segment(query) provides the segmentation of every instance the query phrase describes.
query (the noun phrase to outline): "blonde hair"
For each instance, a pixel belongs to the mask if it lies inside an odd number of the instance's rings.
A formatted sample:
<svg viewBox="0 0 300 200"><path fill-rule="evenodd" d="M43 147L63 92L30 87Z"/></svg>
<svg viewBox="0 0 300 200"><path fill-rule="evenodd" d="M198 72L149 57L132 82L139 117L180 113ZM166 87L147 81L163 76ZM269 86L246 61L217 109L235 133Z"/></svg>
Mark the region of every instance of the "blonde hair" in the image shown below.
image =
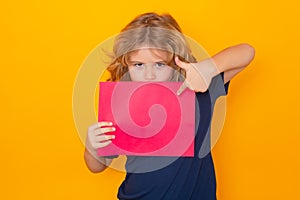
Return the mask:
<svg viewBox="0 0 300 200"><path fill-rule="evenodd" d="M168 59L167 64L175 70L174 77L170 80L175 81L181 81L185 75L185 71L176 65L174 61L175 56L178 56L182 61L189 62L196 62L196 60L192 54L188 44L178 24L172 16L168 14L159 15L155 13L146 13L138 16L126 26L116 38L114 43L112 60L107 69L110 73L109 81L131 80L130 79L128 72L129 57L133 52L142 48L148 48L162 50L168 52Z"/></svg>

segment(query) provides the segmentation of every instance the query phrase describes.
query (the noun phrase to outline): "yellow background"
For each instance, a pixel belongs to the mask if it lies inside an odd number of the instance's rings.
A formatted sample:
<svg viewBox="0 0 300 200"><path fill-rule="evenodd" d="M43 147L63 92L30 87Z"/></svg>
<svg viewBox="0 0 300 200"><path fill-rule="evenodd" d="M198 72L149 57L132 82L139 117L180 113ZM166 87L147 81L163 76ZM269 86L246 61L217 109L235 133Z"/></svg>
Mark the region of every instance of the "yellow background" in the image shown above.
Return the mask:
<svg viewBox="0 0 300 200"><path fill-rule="evenodd" d="M2 1L0 8L1 45L0 94L1 132L0 145L1 158L0 175L0 199L115 199L118 187L125 174L110 169L100 174L91 174L84 164L83 155L84 147L77 133L72 117L72 91L77 72L81 64L92 49L107 38L119 32L132 18L141 13L151 11L168 12L176 18L186 34L197 40L211 55L228 46L242 42L250 43L256 50L256 57L249 67L231 82L227 104L227 114L224 130L213 151L218 182L217 191L219 200L248 200L284 199L295 200L300 199L299 186L300 153L299 82L300 65L298 60L300 41L299 37L300 3L295 0L278 1L264 0L184 0L159 0L143 1L139 0L117 1L56 1L28 1Z"/></svg>

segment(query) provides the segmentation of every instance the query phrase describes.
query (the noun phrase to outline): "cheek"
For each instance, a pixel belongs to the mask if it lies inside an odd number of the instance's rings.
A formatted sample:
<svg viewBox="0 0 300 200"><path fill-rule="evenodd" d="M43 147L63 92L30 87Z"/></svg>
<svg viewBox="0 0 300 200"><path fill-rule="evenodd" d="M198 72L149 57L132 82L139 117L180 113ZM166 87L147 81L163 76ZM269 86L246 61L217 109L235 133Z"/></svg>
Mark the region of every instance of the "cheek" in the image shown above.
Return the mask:
<svg viewBox="0 0 300 200"><path fill-rule="evenodd" d="M131 80L134 81L139 81L141 79L142 73L137 70L135 70L131 69L130 71L129 69L129 73L128 71Z"/></svg>
<svg viewBox="0 0 300 200"><path fill-rule="evenodd" d="M174 71L173 69L167 69L161 73L160 72L160 77L164 80L162 81L167 81L172 79Z"/></svg>

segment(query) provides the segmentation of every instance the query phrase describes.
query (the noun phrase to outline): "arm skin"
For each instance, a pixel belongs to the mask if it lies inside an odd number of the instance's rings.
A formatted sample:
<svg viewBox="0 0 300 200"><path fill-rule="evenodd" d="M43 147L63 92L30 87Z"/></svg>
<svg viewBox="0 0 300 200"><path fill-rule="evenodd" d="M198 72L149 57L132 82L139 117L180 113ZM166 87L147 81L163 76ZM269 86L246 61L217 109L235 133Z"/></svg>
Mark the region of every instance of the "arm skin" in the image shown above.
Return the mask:
<svg viewBox="0 0 300 200"><path fill-rule="evenodd" d="M186 80L182 85L177 92L179 96L187 87L196 92L205 92L208 88L213 77L223 72L224 72L224 83L226 83L232 79L236 75L244 69L253 60L255 53L254 48L248 44L244 43L229 47L223 50L216 54L211 58L203 60L198 63L187 63L180 61L178 57L175 58L175 61L178 66L186 70Z"/></svg>
<svg viewBox="0 0 300 200"><path fill-rule="evenodd" d="M87 166L90 171L94 173L98 173L104 171L110 164L112 160L102 157L96 156L94 153L94 155L91 153L86 149L85 148L84 155L84 159Z"/></svg>
<svg viewBox="0 0 300 200"><path fill-rule="evenodd" d="M212 57L213 60L216 65L217 69L217 74L213 74L215 75L220 74L218 73L224 72L224 83L226 83L229 81L236 75L249 65L252 60L253 60L255 55L255 51L253 47L248 44L243 43L245 44L241 44L230 47L223 50Z"/></svg>

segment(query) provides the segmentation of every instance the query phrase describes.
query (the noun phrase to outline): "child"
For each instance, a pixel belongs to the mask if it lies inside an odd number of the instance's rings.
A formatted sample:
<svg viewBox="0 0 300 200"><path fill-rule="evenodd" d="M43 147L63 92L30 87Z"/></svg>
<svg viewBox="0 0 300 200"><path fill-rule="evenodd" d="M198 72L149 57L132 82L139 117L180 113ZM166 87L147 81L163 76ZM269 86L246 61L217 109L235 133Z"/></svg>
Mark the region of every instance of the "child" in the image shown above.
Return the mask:
<svg viewBox="0 0 300 200"><path fill-rule="evenodd" d="M178 96L187 87L195 92L197 101L196 125L197 131L195 138L195 157L177 157L179 158L127 156L126 167L127 172L126 177L119 189L118 199L158 200L162 199L171 200L187 200L191 199L212 200L216 199L216 184L214 168L210 147L208 151L202 152L205 138L209 133L214 101L211 94L215 93L219 96L225 94L218 94L218 87L227 92L229 81L249 64L254 57L254 50L249 44L240 44L225 49L209 59L197 62L181 32L179 25L169 14L159 15L155 13L146 13L137 17L125 27L115 41L113 52L114 57L108 69L111 75L109 81L185 81L178 92ZM97 149L108 146L115 137L113 133L115 129L111 122L103 121L88 127L86 146L84 156L87 167L95 174L104 170L110 165L113 157L103 157L97 156ZM217 80L221 80L223 84L216 84ZM159 163L168 163L163 166Z"/></svg>

